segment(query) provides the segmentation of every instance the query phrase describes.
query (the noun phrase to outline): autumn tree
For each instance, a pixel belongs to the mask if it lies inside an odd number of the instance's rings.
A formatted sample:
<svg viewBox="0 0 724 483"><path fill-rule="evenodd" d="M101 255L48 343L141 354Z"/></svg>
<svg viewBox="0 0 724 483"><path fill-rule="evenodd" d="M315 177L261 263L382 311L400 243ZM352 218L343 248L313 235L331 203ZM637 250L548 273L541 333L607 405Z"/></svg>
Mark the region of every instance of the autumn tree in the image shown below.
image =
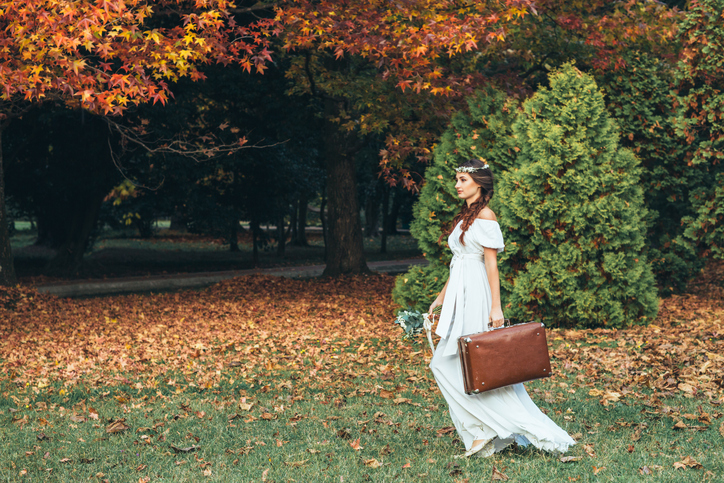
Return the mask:
<svg viewBox="0 0 724 483"><path fill-rule="evenodd" d="M344 180L350 178L351 166L342 166L351 156L343 151L356 149L355 141L369 131L386 135L386 147L381 153L382 172L396 182L412 186L421 181L409 172L409 160L415 157L426 162L430 157L430 149L453 113L464 107L464 99L491 79L497 79L517 90L526 82L535 87L535 73L580 56L593 66L615 65L617 55L631 43L641 39L656 45L674 37L674 12L664 4L630 2L613 4L604 0L567 2L552 0L534 3L523 0L460 3L445 0L395 3L377 1L357 2L327 0L319 2L305 1L278 4L276 20L284 48L299 54L290 72L302 87L323 97L327 107L329 141L336 146L327 146L328 188L348 195L330 195L330 208L342 203L348 227L333 230L332 242L357 261L343 268L338 261L327 265L330 272L362 269L361 243L356 234L359 224L355 222L357 206L350 194L355 191Z"/></svg>
<svg viewBox="0 0 724 483"><path fill-rule="evenodd" d="M2 0L0 4L0 46L0 135L11 119L22 115L33 104L56 100L72 108L83 109L108 115L122 115L127 108L144 102L165 103L170 96L169 83L186 76L196 80L204 78L197 66L211 62L240 62L248 70L263 70L263 64L270 59L262 21L254 32L236 24L228 9L235 5L225 0L203 1L166 0L151 4L137 0L103 0L96 2L67 2L60 0L32 0L21 2ZM4 179L0 144L0 284L12 284L15 278L7 229L8 222L4 202ZM159 12L167 16L163 26L153 25L148 19Z"/></svg>
<svg viewBox="0 0 724 483"><path fill-rule="evenodd" d="M704 256L712 256L719 259L724 258L724 22L724 0L693 0L689 3L686 17L681 26L681 38L683 46L677 79L677 129L689 146L685 160L688 169L698 174L699 183L693 186L689 198L693 212L684 218L685 234L679 239L692 250Z"/></svg>

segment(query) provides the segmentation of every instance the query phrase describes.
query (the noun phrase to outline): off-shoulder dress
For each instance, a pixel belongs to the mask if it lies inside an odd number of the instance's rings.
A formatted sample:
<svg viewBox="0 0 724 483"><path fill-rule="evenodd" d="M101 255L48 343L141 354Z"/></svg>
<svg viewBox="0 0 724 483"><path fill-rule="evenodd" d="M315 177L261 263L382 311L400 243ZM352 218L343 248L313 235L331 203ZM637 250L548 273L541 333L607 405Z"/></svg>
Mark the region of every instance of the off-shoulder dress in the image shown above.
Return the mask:
<svg viewBox="0 0 724 483"><path fill-rule="evenodd" d="M449 279L436 332L441 337L430 365L438 386L447 402L453 423L468 451L476 440L485 440L485 445L479 456L489 456L515 442L522 446L532 444L537 448L549 451L565 452L575 441L538 408L528 395L523 384L517 384L475 395L467 395L464 391L462 375L457 349L457 340L460 336L488 330L488 322L492 304L491 292L483 257L484 247L497 249L500 254L504 249L503 237L498 223L492 220L476 219L464 235L465 245L460 242L461 221L447 239L453 253Z"/></svg>

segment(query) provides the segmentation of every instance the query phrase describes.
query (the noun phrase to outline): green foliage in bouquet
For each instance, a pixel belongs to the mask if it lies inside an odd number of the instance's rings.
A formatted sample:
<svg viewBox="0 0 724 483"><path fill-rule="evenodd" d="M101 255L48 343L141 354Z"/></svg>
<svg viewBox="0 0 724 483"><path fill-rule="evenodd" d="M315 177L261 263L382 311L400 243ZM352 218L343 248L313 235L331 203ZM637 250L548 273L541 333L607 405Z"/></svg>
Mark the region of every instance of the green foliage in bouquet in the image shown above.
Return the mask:
<svg viewBox="0 0 724 483"><path fill-rule="evenodd" d="M393 293L393 300L402 307L410 306L418 310L426 310L441 290L448 276L448 266L451 258L446 239L438 240L460 208L461 202L454 187L456 167L471 158L484 158L496 174L510 167L516 156L513 148L512 127L518 105L517 101L494 89L490 88L477 93L468 100L468 112L459 112L453 117L450 127L443 135L439 144L435 147L433 161L425 173L425 181L418 200L413 209L414 219L411 225L411 232L430 264L425 268L415 267L405 274L398 276Z"/></svg>
<svg viewBox="0 0 724 483"><path fill-rule="evenodd" d="M692 188L689 199L692 206L692 215L683 218L685 233L680 240L702 256L724 259L724 20L724 0L698 0L687 5L687 12L679 30L683 48L677 76L677 129L689 146L685 161L689 170L700 174Z"/></svg>
<svg viewBox="0 0 724 483"><path fill-rule="evenodd" d="M425 331L425 326L424 328L426 310L420 311L408 307L407 309L402 309L398 311L396 318L393 322L399 325L403 331L403 339L412 340L416 340L417 336ZM440 312L442 307L437 307L433 313L436 317Z"/></svg>
<svg viewBox="0 0 724 483"><path fill-rule="evenodd" d="M551 88L542 88L523 105L523 109L514 126L518 152L517 166L498 179L496 193L499 203L498 216L506 243L506 250L499 259L505 316L522 320L536 318L553 327L622 327L632 324L650 322L656 316L658 303L653 274L644 253L646 211L640 180L641 167L632 151L619 147L618 127L606 110L603 97L593 78L567 63L549 76Z"/></svg>
<svg viewBox="0 0 724 483"><path fill-rule="evenodd" d="M685 231L681 220L694 214L690 198L691 189L709 183L702 171L690 168L684 160L685 145L676 133L673 116L675 98L671 92L671 84L675 74L674 66L665 60L653 57L645 53L633 51L626 55L626 68L607 71L601 78L600 85L606 96L607 109L616 119L621 131L620 145L632 150L641 162L641 181L644 192L644 202L649 211L645 221L648 228L646 238L646 253L660 289L659 293L664 295L684 290L688 281L703 267L703 259L686 243L682 243L681 236Z"/></svg>

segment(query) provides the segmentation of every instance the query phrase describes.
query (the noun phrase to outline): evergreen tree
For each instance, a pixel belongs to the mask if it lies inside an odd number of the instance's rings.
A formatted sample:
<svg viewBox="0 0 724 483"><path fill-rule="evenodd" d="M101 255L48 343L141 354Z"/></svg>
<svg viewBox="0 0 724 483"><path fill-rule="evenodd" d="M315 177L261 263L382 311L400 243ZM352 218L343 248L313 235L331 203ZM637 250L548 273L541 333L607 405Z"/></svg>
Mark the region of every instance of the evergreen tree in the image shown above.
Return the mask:
<svg viewBox="0 0 724 483"><path fill-rule="evenodd" d="M413 209L414 219L411 225L411 231L429 263L426 267L413 267L409 272L398 277L392 298L400 305L425 311L443 287L448 275L448 267L451 257L445 237L438 243L441 236L461 207L461 202L454 187L456 167L471 158L485 158L496 174L510 167L515 159L513 150L512 125L518 105L517 101L494 89L489 88L472 96L468 102L468 112L459 112L453 117L450 128L444 133L439 144L435 147L433 162L426 170L425 183L421 190L420 196ZM495 197L491 205L495 209Z"/></svg>
<svg viewBox="0 0 724 483"><path fill-rule="evenodd" d="M686 243L682 243L683 226L681 218L693 216L692 206L689 201L691 189L710 183L701 170L691 169L684 161L685 145L676 134L673 119L675 97L671 94L672 80L677 72L671 63L642 52L632 52L625 56L626 65L623 69L607 71L600 79L599 84L606 95L607 108L616 119L621 129L620 145L631 149L641 161L642 172L641 176L645 205L649 210L647 218L646 252L659 286L660 294L667 294L684 290L689 280L702 268L704 260Z"/></svg>
<svg viewBox="0 0 724 483"><path fill-rule="evenodd" d="M523 109L513 127L519 152L515 167L498 179L496 194L498 201L498 215L506 242L506 249L499 261L506 316L520 320L538 318L550 326L583 327L621 327L635 323L647 323L656 316L658 304L652 271L643 252L646 214L640 182L641 168L633 152L619 146L618 127L606 110L603 97L592 77L567 64L549 76L551 88L542 88L523 105Z"/></svg>
<svg viewBox="0 0 724 483"><path fill-rule="evenodd" d="M679 30L683 48L677 78L677 125L678 131L689 147L685 161L689 171L698 174L697 183L692 187L689 199L693 213L682 220L686 231L680 240L701 256L724 259L724 21L724 0L692 0Z"/></svg>

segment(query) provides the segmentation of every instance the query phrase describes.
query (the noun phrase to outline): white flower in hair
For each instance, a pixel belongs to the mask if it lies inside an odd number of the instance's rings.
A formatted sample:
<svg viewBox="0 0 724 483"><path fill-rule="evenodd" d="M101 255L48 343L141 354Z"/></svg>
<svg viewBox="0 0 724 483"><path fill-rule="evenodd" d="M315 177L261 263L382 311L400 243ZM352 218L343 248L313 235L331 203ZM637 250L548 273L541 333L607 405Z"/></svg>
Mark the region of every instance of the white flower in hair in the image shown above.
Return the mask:
<svg viewBox="0 0 724 483"><path fill-rule="evenodd" d="M455 170L456 172L461 173L472 173L478 171L476 170L484 169L488 169L489 165L487 163L480 167L465 166L457 167Z"/></svg>

